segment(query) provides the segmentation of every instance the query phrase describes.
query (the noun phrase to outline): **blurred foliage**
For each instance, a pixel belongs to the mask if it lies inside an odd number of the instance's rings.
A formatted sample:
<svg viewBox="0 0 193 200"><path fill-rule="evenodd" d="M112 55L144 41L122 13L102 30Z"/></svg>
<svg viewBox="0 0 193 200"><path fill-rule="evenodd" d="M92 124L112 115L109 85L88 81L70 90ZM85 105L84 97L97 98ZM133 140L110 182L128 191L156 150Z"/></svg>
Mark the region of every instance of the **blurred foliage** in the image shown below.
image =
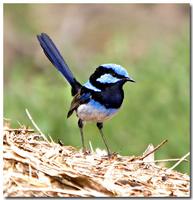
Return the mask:
<svg viewBox="0 0 193 200"><path fill-rule="evenodd" d="M158 151L155 159L174 158L180 158L190 150L190 75L189 6L185 4L156 4L139 4L115 5L107 4L103 5L97 4L93 5L69 4L4 4L4 118L10 118L13 125L18 127L18 123L32 126L25 113L27 107L35 121L43 132L56 140L61 139L65 145L71 145L81 147L80 135L77 125L77 119L75 115L67 120L66 116L71 102L70 87L59 73L51 65L42 52L35 35L45 31L52 37L61 50L71 69L79 80L84 83L99 64L113 62L124 66L132 77L136 80L135 84L131 83L124 86L125 98L123 105L119 113L112 120L105 122L104 131L112 151L118 152L123 155L140 155L150 143L157 145L166 138L169 142ZM104 147L96 126L89 122L85 127L85 137L87 145L90 140L93 148ZM176 169L189 174L189 163L183 163ZM175 163L166 163L167 168Z"/></svg>

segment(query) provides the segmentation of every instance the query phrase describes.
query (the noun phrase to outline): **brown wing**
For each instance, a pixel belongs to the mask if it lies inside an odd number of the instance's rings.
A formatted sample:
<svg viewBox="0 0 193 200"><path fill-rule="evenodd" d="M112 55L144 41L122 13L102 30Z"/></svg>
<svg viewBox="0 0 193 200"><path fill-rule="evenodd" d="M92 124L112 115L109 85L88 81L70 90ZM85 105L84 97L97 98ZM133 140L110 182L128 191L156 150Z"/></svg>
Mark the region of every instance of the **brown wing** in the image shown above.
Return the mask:
<svg viewBox="0 0 193 200"><path fill-rule="evenodd" d="M67 115L67 118L71 116L72 114L79 106L80 105L85 103L88 102L91 96L91 93L89 92L82 93L82 92L80 89L78 92L74 97L71 103L71 105L69 111Z"/></svg>

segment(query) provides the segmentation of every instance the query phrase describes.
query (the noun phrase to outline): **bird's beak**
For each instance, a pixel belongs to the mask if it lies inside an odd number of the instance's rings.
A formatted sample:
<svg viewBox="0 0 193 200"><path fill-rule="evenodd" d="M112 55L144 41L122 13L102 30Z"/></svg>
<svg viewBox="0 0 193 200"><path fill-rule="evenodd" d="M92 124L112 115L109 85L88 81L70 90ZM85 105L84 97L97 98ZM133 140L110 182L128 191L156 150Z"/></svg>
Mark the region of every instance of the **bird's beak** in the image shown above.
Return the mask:
<svg viewBox="0 0 193 200"><path fill-rule="evenodd" d="M125 81L133 82L137 82L135 80L130 77L126 77L128 78L124 78Z"/></svg>

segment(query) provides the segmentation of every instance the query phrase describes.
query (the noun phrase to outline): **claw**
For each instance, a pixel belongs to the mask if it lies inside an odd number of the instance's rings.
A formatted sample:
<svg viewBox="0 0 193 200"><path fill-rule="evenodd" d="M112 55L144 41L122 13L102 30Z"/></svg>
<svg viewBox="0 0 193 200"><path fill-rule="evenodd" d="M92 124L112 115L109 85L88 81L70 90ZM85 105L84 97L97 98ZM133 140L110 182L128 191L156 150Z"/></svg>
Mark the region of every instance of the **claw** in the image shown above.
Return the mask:
<svg viewBox="0 0 193 200"><path fill-rule="evenodd" d="M88 155L92 152L88 149L84 148L82 151L84 155Z"/></svg>

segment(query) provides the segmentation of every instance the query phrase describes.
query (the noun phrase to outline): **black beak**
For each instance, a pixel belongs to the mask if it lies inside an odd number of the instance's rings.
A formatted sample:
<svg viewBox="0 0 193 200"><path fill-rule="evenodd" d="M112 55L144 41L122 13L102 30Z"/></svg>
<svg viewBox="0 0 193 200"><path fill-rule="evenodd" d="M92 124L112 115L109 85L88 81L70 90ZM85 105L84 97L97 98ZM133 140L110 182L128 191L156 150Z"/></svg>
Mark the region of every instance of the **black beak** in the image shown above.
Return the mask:
<svg viewBox="0 0 193 200"><path fill-rule="evenodd" d="M137 82L133 79L128 77L123 79L126 81L133 82Z"/></svg>

